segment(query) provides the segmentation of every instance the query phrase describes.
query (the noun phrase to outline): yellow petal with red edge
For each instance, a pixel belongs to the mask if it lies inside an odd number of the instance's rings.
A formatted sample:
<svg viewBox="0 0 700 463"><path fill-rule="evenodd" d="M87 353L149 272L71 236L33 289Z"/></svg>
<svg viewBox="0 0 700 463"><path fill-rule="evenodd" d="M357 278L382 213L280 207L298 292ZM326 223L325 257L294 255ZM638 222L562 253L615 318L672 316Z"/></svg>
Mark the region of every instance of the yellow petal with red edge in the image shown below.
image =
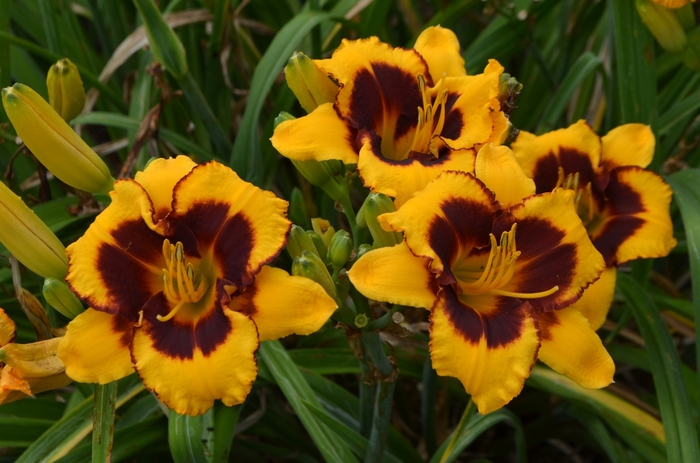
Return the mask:
<svg viewBox="0 0 700 463"><path fill-rule="evenodd" d="M555 292L547 296L528 299L537 313L559 309L569 306L578 300L586 287L598 279L605 266L603 258L591 242L574 206L574 192L570 190L557 189L553 192L527 197L523 204L511 208L510 213L499 217L494 228L494 236L500 236L503 231L512 230L513 224L517 224L515 237L517 250L520 254L515 263L514 275L508 284L500 289L517 293L540 293L558 287Z"/></svg>
<svg viewBox="0 0 700 463"><path fill-rule="evenodd" d="M613 169L610 173L610 179L604 194L608 200L597 227L589 227L589 232L595 246L605 258L608 265L618 265L637 258L654 258L666 256L677 243L673 235L673 226L669 212L672 190L658 174L635 166L626 166Z"/></svg>
<svg viewBox="0 0 700 463"><path fill-rule="evenodd" d="M617 268L613 267L609 267L604 270L599 279L590 285L584 292L580 299L571 306L583 314L589 322L592 329L597 330L603 325L606 320L608 312L613 300L615 288Z"/></svg>
<svg viewBox="0 0 700 463"><path fill-rule="evenodd" d="M204 413L213 406L214 400L221 399L225 405L230 406L242 403L248 394L257 375L256 351L259 345L257 330L253 321L245 315L226 309L216 309L217 326L202 330L173 327L173 320L165 322L144 318L142 326L135 330L131 351L136 370L147 388L153 392L169 407L180 414L197 415ZM207 329L219 332L225 331L225 336L214 343L207 341Z"/></svg>
<svg viewBox="0 0 700 463"><path fill-rule="evenodd" d="M417 39L413 48L419 53L428 64L428 68L433 79L436 83L441 77L457 77L466 75L465 64L464 60L460 52L460 45L457 37L451 30L438 26L432 26L424 30Z"/></svg>
<svg viewBox="0 0 700 463"><path fill-rule="evenodd" d="M447 151L436 158L432 155L418 156L398 161L388 159L383 156L378 138L364 131L358 139L363 143L358 164L358 169L364 185L368 187L375 193L381 193L395 198L394 204L398 209L416 193L424 189L427 184L436 178L443 172L449 170L468 172L474 172L474 154L472 150Z"/></svg>
<svg viewBox="0 0 700 463"><path fill-rule="evenodd" d="M0 348L7 344L13 341L15 337L15 333L16 329L15 323L7 316L3 309L0 309Z"/></svg>
<svg viewBox="0 0 700 463"><path fill-rule="evenodd" d="M597 134L582 120L566 128L552 131L539 136L523 131L519 135L511 147L517 159L527 176L534 179L537 189L537 193L549 192L555 188L559 179L559 167L563 169L564 175L579 174L579 185L584 186L593 180L599 169L601 158L601 142Z"/></svg>
<svg viewBox="0 0 700 463"><path fill-rule="evenodd" d="M535 193L535 186L534 181L526 176L509 147L501 146L495 146L490 144L485 146L477 153L475 168L475 175L480 180L492 191L496 194L496 198L504 208L508 208L516 204L521 203L524 198Z"/></svg>
<svg viewBox="0 0 700 463"><path fill-rule="evenodd" d="M413 255L404 242L395 246L379 248L368 252L355 262L349 271L348 275L352 283L364 296L374 300L429 309L434 303L438 289L438 284L434 274L427 269L427 260Z"/></svg>
<svg viewBox="0 0 700 463"><path fill-rule="evenodd" d="M65 365L67 375L76 381L84 383L96 383L105 384L122 378L134 372L129 350L129 345L132 339L134 324L118 316L105 313L89 308L68 324L66 333L59 345L58 355Z"/></svg>
<svg viewBox="0 0 700 463"><path fill-rule="evenodd" d="M500 136L503 130L504 117L500 114L500 105L498 98L500 76L504 69L496 60L490 60L483 73L471 76L445 78L445 84L450 96L454 95L456 99L446 115L445 126L442 132L442 136L449 147L453 149L459 149L472 148L478 145L493 141L494 129L498 130Z"/></svg>
<svg viewBox="0 0 700 463"><path fill-rule="evenodd" d="M433 366L439 375L457 377L477 405L479 412L483 414L499 409L520 393L525 380L534 365L540 343L537 327L529 305L512 298L501 298L488 295L470 297L468 304L462 303L448 286L440 295L430 314L430 349Z"/></svg>
<svg viewBox="0 0 700 463"><path fill-rule="evenodd" d="M163 237L153 231L153 206L145 190L133 180L120 180L115 183L114 189L110 194L112 202L94 221L83 236L67 248L69 271L66 279L73 290L94 309L117 314L132 321L137 321L139 310L154 293L162 289L162 268L164 264L162 253Z"/></svg>
<svg viewBox="0 0 700 463"><path fill-rule="evenodd" d="M397 212L382 215L377 218L385 229L405 232L405 241L413 254L429 259L429 269L441 277L443 273L450 274L450 267L474 248L487 246L495 217L502 212L491 191L486 188L483 183L469 173L449 171L443 173L403 205ZM455 281L442 281L447 284Z"/></svg>
<svg viewBox="0 0 700 463"><path fill-rule="evenodd" d="M345 121L338 117L332 103L324 103L304 117L280 123L275 130L270 140L273 146L285 157L298 161L316 161L339 160L347 164L356 164L358 159L355 144L356 133Z"/></svg>
<svg viewBox="0 0 700 463"><path fill-rule="evenodd" d="M291 223L286 217L288 202L278 198L271 192L263 190L239 178L233 170L215 161L197 166L175 186L172 220L183 225L192 231L197 240L200 252L204 253L210 248L219 266L219 276L232 282L240 288L250 283L262 266L277 256L286 243Z"/></svg>
<svg viewBox="0 0 700 463"><path fill-rule="evenodd" d="M253 319L258 329L260 341L273 340L293 334L307 335L318 331L330 317L337 307L336 303L323 289L319 284L309 279L297 276L291 276L283 270L267 266L264 266L251 285L240 295L233 296L229 307L233 310L248 316Z"/></svg>
<svg viewBox="0 0 700 463"><path fill-rule="evenodd" d="M134 179L142 186L150 198L156 212L156 216L161 218L171 210L173 195L173 191L175 184L192 170L197 164L188 157L183 155L180 155L175 158L163 159L153 159L144 170L137 172Z"/></svg>
<svg viewBox="0 0 700 463"><path fill-rule="evenodd" d="M655 147L655 137L650 126L644 124L634 123L630 123L614 128L602 137L602 162L607 170L611 170L616 167L623 166L638 166L644 168L648 166L653 159Z"/></svg>
<svg viewBox="0 0 700 463"><path fill-rule="evenodd" d="M571 307L538 315L538 320L542 342L538 358L554 370L567 376L583 387L593 389L605 387L612 383L615 370L614 362L586 318L576 308Z"/></svg>

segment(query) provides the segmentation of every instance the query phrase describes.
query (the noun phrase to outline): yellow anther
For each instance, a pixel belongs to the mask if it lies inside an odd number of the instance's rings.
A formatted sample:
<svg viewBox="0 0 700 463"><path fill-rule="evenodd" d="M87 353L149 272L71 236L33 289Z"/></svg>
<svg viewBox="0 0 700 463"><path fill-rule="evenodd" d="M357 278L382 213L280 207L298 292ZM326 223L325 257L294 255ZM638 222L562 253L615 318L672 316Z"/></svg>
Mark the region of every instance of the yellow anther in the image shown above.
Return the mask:
<svg viewBox="0 0 700 463"><path fill-rule="evenodd" d="M418 122L415 130L414 137L410 150L426 154L431 153L437 157L438 153L431 151L430 143L433 137L440 135L444 126L445 116L445 107L447 100L448 93L446 88L444 88L444 81L442 78L433 89L428 89L423 76L418 74L418 84L422 99L422 107L418 107ZM434 102L432 99L432 94L436 95Z"/></svg>
<svg viewBox="0 0 700 463"><path fill-rule="evenodd" d="M185 303L194 303L199 301L205 293L208 287L205 280L199 279L200 280L197 284L198 275L193 265L185 261L184 247L180 241L173 245L166 239L163 244L163 254L167 268L162 268L164 294L169 303L174 305L173 309L165 316L157 315L156 318L160 321L167 321L173 318L178 311L183 307Z"/></svg>

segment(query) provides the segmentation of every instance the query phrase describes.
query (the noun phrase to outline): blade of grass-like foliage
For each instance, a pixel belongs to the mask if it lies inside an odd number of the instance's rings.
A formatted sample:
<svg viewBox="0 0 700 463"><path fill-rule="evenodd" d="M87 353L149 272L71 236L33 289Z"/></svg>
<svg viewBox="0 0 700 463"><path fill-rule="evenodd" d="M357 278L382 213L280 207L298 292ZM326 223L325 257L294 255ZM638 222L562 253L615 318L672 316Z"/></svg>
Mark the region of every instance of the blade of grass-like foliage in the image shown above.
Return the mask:
<svg viewBox="0 0 700 463"><path fill-rule="evenodd" d="M700 108L700 96L697 91L686 98L676 103L665 113L659 118L659 122L658 135L661 136L665 135L673 128L680 124L684 125L696 117Z"/></svg>
<svg viewBox="0 0 700 463"><path fill-rule="evenodd" d="M675 173L666 179L673 189L675 198L682 216L688 247L688 255L690 262L692 289L692 296L694 316L696 323L696 339L700 341L700 323L696 322L700 319L700 192L697 187L700 183L700 169L689 169ZM700 366L700 342L696 342L696 361ZM696 368L697 372L700 385L700 368Z"/></svg>
<svg viewBox="0 0 700 463"><path fill-rule="evenodd" d="M591 409L601 418L632 448L649 463L659 463L666 462L664 426L658 420L639 408L605 390L597 390L585 389L566 377L544 367L536 365L525 384L532 386L573 402L582 404Z"/></svg>
<svg viewBox="0 0 700 463"><path fill-rule="evenodd" d="M278 32L254 71L246 109L234 143L229 164L242 178L261 187L262 179L262 161L261 156L258 124L264 103L275 80L294 50L311 29L323 21L331 19L331 15L326 12L300 12L292 19Z"/></svg>
<svg viewBox="0 0 700 463"><path fill-rule="evenodd" d="M386 17L393 2L388 0L374 0L363 16L360 38L364 38L372 36L381 36L382 30L385 26L386 22Z"/></svg>
<svg viewBox="0 0 700 463"><path fill-rule="evenodd" d="M213 454L213 463L229 462L229 455L235 431L243 405L229 407L222 404L217 404L214 408L214 431Z"/></svg>
<svg viewBox="0 0 700 463"><path fill-rule="evenodd" d="M97 112L92 112L76 117L72 122L74 124L89 124L102 125L130 130L138 130L140 122L123 115L111 113ZM160 138L172 144L184 153L190 153L204 162L216 158L213 154L201 148L195 143L171 130L164 128L160 128L158 132Z"/></svg>
<svg viewBox="0 0 700 463"><path fill-rule="evenodd" d="M206 450L202 438L203 428L202 423L204 415L196 416L181 415L171 410L168 422L169 436L168 440L170 445L171 454L175 463L209 463ZM212 414L211 409L206 413Z"/></svg>
<svg viewBox="0 0 700 463"><path fill-rule="evenodd" d="M19 463L34 463L40 461L56 460L67 454L86 436L92 431L93 427L92 413L94 397L90 396L59 420L40 437L32 443L16 462ZM118 394L115 408L118 408L144 390L143 384L139 381L132 386L125 389L123 393Z"/></svg>
<svg viewBox="0 0 700 463"><path fill-rule="evenodd" d="M621 460L619 450L603 420L594 413L578 405L574 405L567 409L568 414L572 415L583 424L586 430L595 440L597 444L601 447L612 463L617 463Z"/></svg>
<svg viewBox="0 0 700 463"><path fill-rule="evenodd" d="M591 52L586 52L579 57L569 71L557 90L544 114L542 121L539 126L537 132L541 134L556 128L566 106L574 93L589 76L593 75L599 69L602 71L602 64L599 58ZM604 76L604 72L600 73Z"/></svg>
<svg viewBox="0 0 700 463"><path fill-rule="evenodd" d="M60 55L62 51L56 25L56 21L51 0L39 0L38 3L40 14L48 48L51 51Z"/></svg>
<svg viewBox="0 0 700 463"><path fill-rule="evenodd" d="M616 103L620 105L619 110L621 123L639 122L648 124L652 123L656 91L656 86L653 59L653 50L655 46L648 31L641 21L634 5L635 0L609 0L608 4L613 17L611 27L614 37L614 57L613 61L616 65L616 80L615 85L618 98Z"/></svg>
<svg viewBox="0 0 700 463"><path fill-rule="evenodd" d="M343 439L357 456L364 456L367 450L369 443L367 439L354 430L329 415L321 409L302 399L302 403L318 420ZM382 457L382 462L389 463L401 463L401 461L389 452L385 452Z"/></svg>
<svg viewBox="0 0 700 463"><path fill-rule="evenodd" d="M92 459L93 463L110 462L113 442L115 410L117 394L117 381L112 382L104 385L95 385L93 420L92 451Z"/></svg>
<svg viewBox="0 0 700 463"><path fill-rule="evenodd" d="M0 447L28 447L36 439L54 424L54 420L48 419L7 416L0 416Z"/></svg>
<svg viewBox="0 0 700 463"><path fill-rule="evenodd" d="M11 84L10 67L10 43L5 41L0 41L0 88L3 88ZM0 0L0 33L9 34L10 18L10 10L11 0ZM0 122L7 122L8 120L3 107L0 111Z"/></svg>
<svg viewBox="0 0 700 463"><path fill-rule="evenodd" d="M512 426L515 430L515 440L517 456L517 461L522 462L527 462L526 451L526 445L524 431L521 423L517 416L505 408L483 415L476 413L471 416L465 424L461 422L458 426L443 443L438 449L431 459L429 463L448 463L457 459L464 449L476 439L480 435L498 423L504 422ZM470 406L474 406L470 402Z"/></svg>
<svg viewBox="0 0 700 463"><path fill-rule="evenodd" d="M667 453L669 461L698 461L700 454L697 431L691 412L686 389L683 383L679 357L666 325L661 318L655 305L636 281L626 274L618 272L618 286L632 310L646 344L646 348L651 361L651 368L665 430L667 445Z"/></svg>
<svg viewBox="0 0 700 463"><path fill-rule="evenodd" d="M265 341L260 344L260 357L289 402L324 458L328 461L349 462L357 461L351 450L339 436L324 427L307 408L302 401L303 400L320 409L320 404L317 397L279 341Z"/></svg>

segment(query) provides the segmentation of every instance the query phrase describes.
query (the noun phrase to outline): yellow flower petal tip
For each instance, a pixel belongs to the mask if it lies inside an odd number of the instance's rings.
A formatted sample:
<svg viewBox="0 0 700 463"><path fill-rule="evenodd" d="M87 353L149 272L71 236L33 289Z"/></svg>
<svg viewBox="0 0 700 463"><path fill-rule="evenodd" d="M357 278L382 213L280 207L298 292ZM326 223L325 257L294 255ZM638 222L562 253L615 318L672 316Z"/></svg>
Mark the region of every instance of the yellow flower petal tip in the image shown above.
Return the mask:
<svg viewBox="0 0 700 463"><path fill-rule="evenodd" d="M73 130L49 104L37 92L22 84L18 83L11 87L7 87L2 90L2 99L5 110L18 135L39 161L58 178L75 188L94 193L108 193L112 188L114 181L106 164Z"/></svg>
<svg viewBox="0 0 700 463"><path fill-rule="evenodd" d="M111 204L99 215L83 237L68 247L69 265L68 284L91 308L72 320L59 353L70 376L86 382L109 382L135 370L148 388L177 413L195 415L203 413L219 398L228 406L243 402L257 374L255 354L261 339L274 339L294 333L307 334L319 328L335 310L336 304L317 283L264 266L283 250L291 223L286 219L287 202L240 179L230 168L214 162L197 165L185 156L153 161L132 180L116 181Z"/></svg>
<svg viewBox="0 0 700 463"><path fill-rule="evenodd" d="M46 82L48 90L49 99L49 103L64 120L69 121L79 115L85 105L86 96L82 81L77 67L69 59L64 58L52 65L48 73Z"/></svg>

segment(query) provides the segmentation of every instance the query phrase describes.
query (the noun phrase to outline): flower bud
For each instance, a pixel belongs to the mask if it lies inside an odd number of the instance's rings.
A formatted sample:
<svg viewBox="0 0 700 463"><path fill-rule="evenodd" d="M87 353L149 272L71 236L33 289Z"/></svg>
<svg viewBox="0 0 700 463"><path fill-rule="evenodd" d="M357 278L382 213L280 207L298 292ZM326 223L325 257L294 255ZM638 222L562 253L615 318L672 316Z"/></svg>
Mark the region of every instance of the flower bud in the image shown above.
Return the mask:
<svg viewBox="0 0 700 463"><path fill-rule="evenodd" d="M289 113L285 111L281 111L277 117L273 120L273 129L276 129L279 124L286 121L294 120L297 118L296 117Z"/></svg>
<svg viewBox="0 0 700 463"><path fill-rule="evenodd" d="M331 262L334 268L341 268L347 263L351 255L353 248L353 243L350 234L344 230L338 230L331 239L330 258Z"/></svg>
<svg viewBox="0 0 700 463"><path fill-rule="evenodd" d="M106 164L73 130L49 104L32 89L18 82L15 86L3 88L2 99L5 110L18 135L42 164L57 177L69 185L82 190L94 193L108 193L112 188L114 181Z"/></svg>
<svg viewBox="0 0 700 463"><path fill-rule="evenodd" d="M83 305L65 283L54 278L46 278L43 287L42 292L47 302L55 309L67 318L72 319L84 311Z"/></svg>
<svg viewBox="0 0 700 463"><path fill-rule="evenodd" d="M361 209L361 213L363 217L364 222L369 229L371 234L374 239L374 248L389 246L394 246L403 240L401 233L385 231L377 221L377 217L382 214L397 211L391 199L382 194L370 193L367 197Z"/></svg>
<svg viewBox="0 0 700 463"><path fill-rule="evenodd" d="M316 248L311 238L307 234L302 227L295 224L293 224L289 234L288 244L286 248L290 256L294 259L301 256L303 251L307 251L312 253L316 253Z"/></svg>
<svg viewBox="0 0 700 463"><path fill-rule="evenodd" d="M292 160L293 164L296 168L309 183L319 187L334 200L339 201L345 194L345 190L335 178L333 164L341 161L316 161L312 160L306 161L300 161Z"/></svg>
<svg viewBox="0 0 700 463"><path fill-rule="evenodd" d="M64 120L69 121L79 115L85 105L86 95L80 75L76 66L69 59L65 58L58 61L51 67L48 73L46 82L48 90L49 102L54 109Z"/></svg>
<svg viewBox="0 0 700 463"><path fill-rule="evenodd" d="M687 42L687 37L683 27L674 12L648 0L636 0L635 3L637 11L645 25L663 48L671 53L681 53L686 46Z"/></svg>
<svg viewBox="0 0 700 463"><path fill-rule="evenodd" d="M357 253L356 260L359 260L362 256L368 252L373 249L372 245L367 244L365 243L366 244L361 244L358 248Z"/></svg>
<svg viewBox="0 0 700 463"><path fill-rule="evenodd" d="M354 323L357 328L362 328L366 326L367 326L369 320L367 316L364 314L358 314L355 318L355 319Z"/></svg>
<svg viewBox="0 0 700 463"><path fill-rule="evenodd" d="M63 279L67 273L68 264L65 247L63 245L48 227L26 204L5 185L0 182L0 242L25 266L42 277L52 277L58 279Z"/></svg>
<svg viewBox="0 0 700 463"><path fill-rule="evenodd" d="M182 79L187 74L188 70L185 48L171 27L166 23L157 7L152 0L133 0L143 20L150 48L156 60L160 63L177 79Z"/></svg>
<svg viewBox="0 0 700 463"><path fill-rule="evenodd" d="M324 219L320 218L312 218L311 221L313 230L321 237L325 244L328 249L331 245L331 239L335 233L335 229L331 226L330 222Z"/></svg>
<svg viewBox="0 0 700 463"><path fill-rule="evenodd" d="M334 282L325 265L316 254L308 251L303 251L300 257L295 258L292 267L292 274L298 276L302 276L310 279L320 284L331 298L337 299L337 295Z"/></svg>
<svg viewBox="0 0 700 463"><path fill-rule="evenodd" d="M700 30L698 29L688 32L688 43L685 49L681 52L680 56L685 66L695 71L700 71Z"/></svg>
<svg viewBox="0 0 700 463"><path fill-rule="evenodd" d="M318 235L315 231L311 230L307 230L306 232L313 242L316 248L316 252L323 261L326 261L328 250L327 246L323 240L320 235Z"/></svg>
<svg viewBox="0 0 700 463"><path fill-rule="evenodd" d="M330 78L327 72L323 71L312 59L300 52L297 52L293 54L285 68L285 76L289 87L295 95L303 108L308 112L313 111L318 105L335 101L335 97L339 88Z"/></svg>
<svg viewBox="0 0 700 463"><path fill-rule="evenodd" d="M501 109L506 115L510 115L515 108L515 103L524 86L508 73L502 73L499 78L499 92L498 99L501 105Z"/></svg>

